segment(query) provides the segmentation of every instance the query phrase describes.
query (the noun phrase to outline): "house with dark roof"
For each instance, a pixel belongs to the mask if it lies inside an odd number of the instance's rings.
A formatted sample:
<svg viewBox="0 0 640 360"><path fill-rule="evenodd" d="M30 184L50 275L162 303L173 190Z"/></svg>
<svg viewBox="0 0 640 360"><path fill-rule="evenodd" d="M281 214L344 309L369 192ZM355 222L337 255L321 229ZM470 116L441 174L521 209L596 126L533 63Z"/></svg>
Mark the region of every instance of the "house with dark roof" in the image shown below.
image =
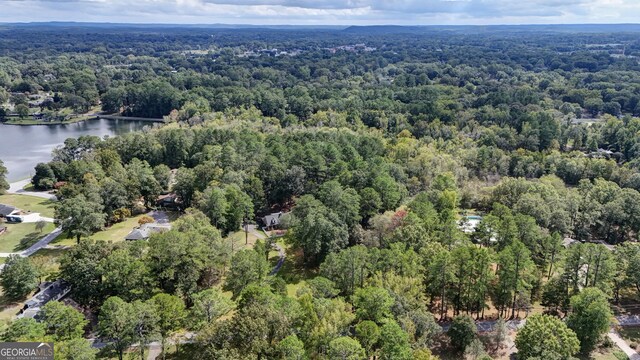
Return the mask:
<svg viewBox="0 0 640 360"><path fill-rule="evenodd" d="M282 216L286 214L287 213L281 212L275 212L277 213L272 213L265 216L261 219L263 223L265 228L269 230L274 229L279 227L281 222Z"/></svg>
<svg viewBox="0 0 640 360"><path fill-rule="evenodd" d="M23 308L17 317L20 318L36 318L42 308L47 302L59 300L71 292L71 285L62 279L59 279L53 282L48 282L42 283L39 287L39 291L30 299L26 302Z"/></svg>
<svg viewBox="0 0 640 360"><path fill-rule="evenodd" d="M12 214L18 210L17 208L9 205L1 204L0 205L0 217L6 217Z"/></svg>

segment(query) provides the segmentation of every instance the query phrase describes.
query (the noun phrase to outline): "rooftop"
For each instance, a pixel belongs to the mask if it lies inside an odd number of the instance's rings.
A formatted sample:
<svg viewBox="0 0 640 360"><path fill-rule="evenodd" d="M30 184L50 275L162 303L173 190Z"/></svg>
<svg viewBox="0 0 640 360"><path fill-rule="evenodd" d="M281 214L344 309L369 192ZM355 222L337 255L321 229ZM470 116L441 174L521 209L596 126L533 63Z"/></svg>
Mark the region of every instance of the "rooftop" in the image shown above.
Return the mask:
<svg viewBox="0 0 640 360"><path fill-rule="evenodd" d="M18 316L19 318L23 317L34 318L39 312L42 306L51 301L59 300L70 292L70 285L63 280L59 279L54 282L46 282L40 285L40 289L39 292L26 302L23 311Z"/></svg>
<svg viewBox="0 0 640 360"><path fill-rule="evenodd" d="M265 226L269 227L274 226L278 226L280 223L281 216L285 214L282 212L275 212L277 213L272 213L263 217L262 220Z"/></svg>
<svg viewBox="0 0 640 360"><path fill-rule="evenodd" d="M140 226L131 231L125 238L127 240L141 240L148 239L152 234L159 233L167 231L171 229L171 225L169 224L152 223L148 223Z"/></svg>
<svg viewBox="0 0 640 360"><path fill-rule="evenodd" d="M17 208L9 205L1 204L0 205L0 216L5 216L9 215L15 211L17 210Z"/></svg>

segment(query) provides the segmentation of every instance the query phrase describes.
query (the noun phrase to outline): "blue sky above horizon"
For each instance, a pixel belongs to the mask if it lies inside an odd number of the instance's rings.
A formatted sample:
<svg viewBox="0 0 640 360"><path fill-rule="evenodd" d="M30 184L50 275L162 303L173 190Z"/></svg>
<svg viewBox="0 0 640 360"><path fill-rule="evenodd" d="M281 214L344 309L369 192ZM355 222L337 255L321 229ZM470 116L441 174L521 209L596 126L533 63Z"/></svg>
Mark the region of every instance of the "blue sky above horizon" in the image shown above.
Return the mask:
<svg viewBox="0 0 640 360"><path fill-rule="evenodd" d="M0 0L0 22L72 21L134 23L210 24L216 23L282 25L369 25L386 24L409 25L449 24L454 25L517 24L621 23L640 23L640 0Z"/></svg>

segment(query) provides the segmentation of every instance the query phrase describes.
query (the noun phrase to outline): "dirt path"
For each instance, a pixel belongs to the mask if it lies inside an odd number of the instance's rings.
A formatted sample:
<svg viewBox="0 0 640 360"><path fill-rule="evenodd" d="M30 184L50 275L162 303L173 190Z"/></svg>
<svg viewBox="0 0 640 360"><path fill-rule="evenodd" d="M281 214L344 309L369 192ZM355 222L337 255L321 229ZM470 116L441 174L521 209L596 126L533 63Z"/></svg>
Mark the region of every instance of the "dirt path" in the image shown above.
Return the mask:
<svg viewBox="0 0 640 360"><path fill-rule="evenodd" d="M161 352L161 346L157 344L151 344L153 345L149 346L149 350L147 358L147 360L155 360L160 356Z"/></svg>
<svg viewBox="0 0 640 360"><path fill-rule="evenodd" d="M266 239L266 238L265 234L257 229L256 225L249 225L248 227L248 231L257 238L262 240Z"/></svg>
<svg viewBox="0 0 640 360"><path fill-rule="evenodd" d="M640 354L639 354L627 344L627 342L622 338L619 335L616 331L612 329L607 335L629 358L631 360L640 360Z"/></svg>
<svg viewBox="0 0 640 360"><path fill-rule="evenodd" d="M275 243L274 242L273 246L278 252L279 259L278 262L271 272L270 275L276 275L279 271L284 263L286 256L284 249L279 244Z"/></svg>

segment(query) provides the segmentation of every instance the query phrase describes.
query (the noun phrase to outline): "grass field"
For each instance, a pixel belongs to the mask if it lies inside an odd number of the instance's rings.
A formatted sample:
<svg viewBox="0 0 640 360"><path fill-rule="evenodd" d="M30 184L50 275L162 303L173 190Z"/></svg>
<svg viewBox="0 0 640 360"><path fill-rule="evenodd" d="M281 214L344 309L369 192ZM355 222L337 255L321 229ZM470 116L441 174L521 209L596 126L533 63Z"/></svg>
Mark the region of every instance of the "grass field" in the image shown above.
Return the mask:
<svg viewBox="0 0 640 360"><path fill-rule="evenodd" d="M20 223L18 224L8 224L2 225L7 227L7 230L4 234L0 235L0 252L16 252L24 250L55 229L55 225L49 222L41 232L36 229L36 223Z"/></svg>
<svg viewBox="0 0 640 360"><path fill-rule="evenodd" d="M235 232L228 235L226 239L233 243L233 248L234 252L247 248L253 248L253 247L258 239L255 235L249 232L245 238L245 230L240 230Z"/></svg>
<svg viewBox="0 0 640 360"><path fill-rule="evenodd" d="M285 249L286 257L283 265L278 274L278 276L282 277L287 284L287 295L295 298L298 290L306 284L306 280L315 277L317 274L312 270L310 270L303 266L301 251L293 248L281 238L277 243ZM274 251L272 256L270 256L270 261L272 266L275 266L278 260L277 252Z"/></svg>
<svg viewBox="0 0 640 360"><path fill-rule="evenodd" d="M67 250L65 249L57 249L43 248L38 251L31 256L31 258L36 259L37 262L37 258L43 258L38 262L45 263L50 264L50 271L54 272L58 270L60 265L60 259Z"/></svg>
<svg viewBox="0 0 640 360"><path fill-rule="evenodd" d="M124 241L126 236L136 227L139 226L137 221L145 215L140 215L135 217L130 218L124 221L113 225L107 229L103 231L98 232L90 236L90 239L97 240L102 240L106 241L117 242Z"/></svg>
<svg viewBox="0 0 640 360"><path fill-rule="evenodd" d="M45 217L54 217L54 201L33 196L13 194L7 194L3 195L0 195L0 204L10 205L16 207L21 210L40 214Z"/></svg>
<svg viewBox="0 0 640 360"><path fill-rule="evenodd" d="M24 306L24 302L13 302L6 299L4 295L0 295L0 324L4 325L8 323L20 310Z"/></svg>
<svg viewBox="0 0 640 360"><path fill-rule="evenodd" d="M108 228L102 231L100 231L88 237L93 240L101 240L109 242L117 242L124 241L127 234L129 234L134 228L138 226L138 220L145 215L141 215L127 219L122 222L115 224ZM67 233L61 233L51 244L60 245L73 246L77 243L75 237L70 237Z"/></svg>

